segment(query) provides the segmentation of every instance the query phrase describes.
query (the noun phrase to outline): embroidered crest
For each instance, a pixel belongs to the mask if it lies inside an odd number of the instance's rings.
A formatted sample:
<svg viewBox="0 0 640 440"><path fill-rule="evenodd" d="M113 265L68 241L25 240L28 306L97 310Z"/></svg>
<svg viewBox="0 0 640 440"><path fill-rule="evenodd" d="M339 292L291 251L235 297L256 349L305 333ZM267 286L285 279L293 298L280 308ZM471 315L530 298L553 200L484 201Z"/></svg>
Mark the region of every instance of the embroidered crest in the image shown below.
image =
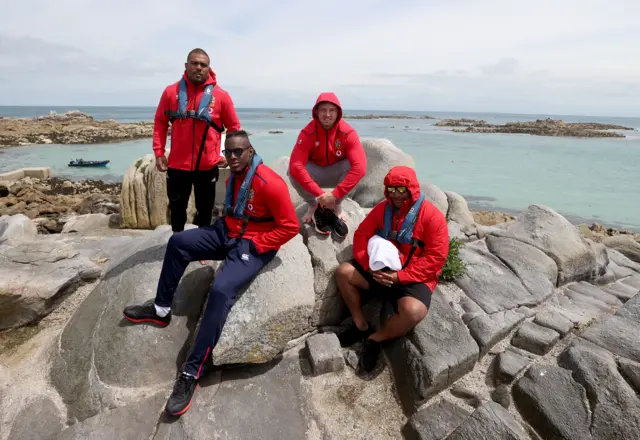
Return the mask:
<svg viewBox="0 0 640 440"><path fill-rule="evenodd" d="M335 142L335 147L337 148L341 148L341 142L338 138Z"/></svg>
<svg viewBox="0 0 640 440"><path fill-rule="evenodd" d="M254 188L253 190L252 188L249 192L248 196L248 200L251 201L253 198L255 194Z"/></svg>

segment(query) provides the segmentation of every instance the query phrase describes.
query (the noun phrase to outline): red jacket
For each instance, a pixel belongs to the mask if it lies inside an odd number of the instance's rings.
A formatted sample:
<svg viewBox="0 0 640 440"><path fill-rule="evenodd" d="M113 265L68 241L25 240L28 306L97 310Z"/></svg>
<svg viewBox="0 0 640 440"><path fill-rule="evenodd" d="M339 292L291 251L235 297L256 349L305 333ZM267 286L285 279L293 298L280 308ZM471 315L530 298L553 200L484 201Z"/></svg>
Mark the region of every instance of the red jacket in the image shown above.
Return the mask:
<svg viewBox="0 0 640 440"><path fill-rule="evenodd" d="M349 124L342 119L342 109L339 101L335 94L331 93L320 94L312 111L313 119L301 132L291 154L289 173L305 190L317 197L323 194L322 189L310 176L306 169L306 165L308 161L320 166L327 166L342 160L349 160L351 168L346 177L332 192L337 199L341 199L353 189L365 174L366 170L366 156L357 133ZM330 130L325 130L317 119L317 108L321 102L329 102L335 104L339 109L338 120Z"/></svg>
<svg viewBox="0 0 640 440"><path fill-rule="evenodd" d="M437 285L438 279L448 255L449 245L448 226L444 215L431 203L425 199L421 206L412 236L424 242L424 249L417 248L407 267L398 272L398 281L403 284L419 282L426 284L433 293ZM386 186L407 186L411 196L399 211L394 213L392 217L391 230L397 232L407 212L420 195L420 186L415 171L408 167L398 166L391 169L384 180L386 200L377 204L362 222L354 234L353 251L355 259L365 270L369 270L369 257L367 249L369 239L376 234L377 229L382 229L384 225L384 213L386 205L392 203L386 190ZM411 250L411 244L402 244L392 241L399 250L403 266Z"/></svg>
<svg viewBox="0 0 640 440"><path fill-rule="evenodd" d="M175 119L171 127L171 147L168 159L168 167L176 169L194 171L206 122L189 118L183 119ZM183 76L187 82L188 105L186 110L196 110L201 99L206 85L214 84L212 101L209 112L212 116L212 121L221 127L231 131L240 129L240 124L233 103L229 94L217 85L215 73L211 71L209 77L203 85L194 85L187 79L186 72ZM179 81L165 88L160 100L154 120L153 149L156 157L164 156L165 152L165 147L169 124L169 116L165 115L165 110L178 111L178 101ZM202 171L214 168L221 159L221 134L210 126L199 167Z"/></svg>
<svg viewBox="0 0 640 440"><path fill-rule="evenodd" d="M287 185L281 177L270 168L261 163L257 169L252 181L251 188L253 194L248 200L245 212L254 217L273 217L274 221L260 222L249 221L243 237L252 240L259 254L271 250L277 250L283 245L298 234L300 226L290 196ZM231 238L238 237L244 220L235 217L225 216L225 221ZM242 174L234 178L233 199L234 203L241 185L248 169Z"/></svg>

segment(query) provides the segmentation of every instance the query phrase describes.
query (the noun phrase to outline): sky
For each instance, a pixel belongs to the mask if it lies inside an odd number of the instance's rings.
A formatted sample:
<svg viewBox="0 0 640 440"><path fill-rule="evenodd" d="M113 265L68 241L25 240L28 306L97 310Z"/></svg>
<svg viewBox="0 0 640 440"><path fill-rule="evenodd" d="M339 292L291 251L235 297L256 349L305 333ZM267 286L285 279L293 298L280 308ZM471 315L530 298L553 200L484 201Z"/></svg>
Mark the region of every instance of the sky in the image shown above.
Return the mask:
<svg viewBox="0 0 640 440"><path fill-rule="evenodd" d="M83 0L25 0L4 8L0 18L0 105L118 105L155 106L165 86L181 78L187 53L196 46L207 50L221 87L228 91L237 107L310 108L321 91L335 91L346 109L536 113L640 117L640 0L395 0L318 0L261 0L221 2L149 0L94 2Z"/></svg>

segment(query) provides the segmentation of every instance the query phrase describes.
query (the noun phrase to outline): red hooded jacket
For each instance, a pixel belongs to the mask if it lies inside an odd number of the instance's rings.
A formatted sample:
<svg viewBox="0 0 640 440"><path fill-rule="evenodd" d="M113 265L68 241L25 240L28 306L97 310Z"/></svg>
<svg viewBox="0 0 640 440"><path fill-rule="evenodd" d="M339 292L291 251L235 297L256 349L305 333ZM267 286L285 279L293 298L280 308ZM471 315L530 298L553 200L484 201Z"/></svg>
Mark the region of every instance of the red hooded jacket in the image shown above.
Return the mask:
<svg viewBox="0 0 640 440"><path fill-rule="evenodd" d="M289 173L305 190L317 197L323 194L323 190L310 176L306 169L308 161L320 166L327 166L346 159L350 162L351 166L350 170L344 179L332 192L335 197L340 200L354 188L366 172L366 156L357 133L349 124L342 119L342 109L339 101L334 93L321 93L317 99L312 111L313 119L301 132L291 154ZM339 110L337 121L330 130L325 130L318 120L317 109L321 102L329 102L337 106Z"/></svg>
<svg viewBox="0 0 640 440"><path fill-rule="evenodd" d="M407 267L398 272L398 279L401 284L420 282L426 284L433 293L448 255L449 244L448 226L444 215L432 203L425 199L422 204L414 229L412 238L416 238L424 242L424 249L417 248ZM354 234L353 251L355 259L365 270L369 270L368 240L380 229L384 227L384 214L386 205L392 203L386 190L386 186L407 186L411 196L399 211L394 210L391 226L391 231L398 231L410 207L416 202L420 195L420 186L415 171L409 167L399 166L391 169L384 180L386 200L377 204L362 222ZM410 244L402 244L392 241L399 250L402 264L404 265L412 247Z"/></svg>
<svg viewBox="0 0 640 440"><path fill-rule="evenodd" d="M195 167L206 122L190 118L174 120L171 127L171 147L168 159L168 168L193 171ZM232 131L240 129L240 124L233 103L229 94L217 85L215 73L211 70L209 77L203 85L194 85L187 79L186 72L182 75L187 82L188 105L186 110L197 110L206 85L214 85L211 104L209 112L212 117L212 121L222 128ZM178 103L179 81L165 88L160 100L154 120L153 149L156 157L164 156L167 135L169 126L169 116L165 115L166 110L178 111ZM200 163L199 169L206 170L214 168L221 159L221 134L210 126L207 135L207 139Z"/></svg>
<svg viewBox="0 0 640 440"><path fill-rule="evenodd" d="M248 200L245 212L254 217L266 218L273 217L273 221L259 222L248 222L243 238L252 240L258 253L263 253L270 250L277 250L283 245L298 234L300 226L290 196L287 185L281 177L270 168L261 163L257 168L252 181L251 188L252 194ZM244 220L235 217L225 216L225 221L231 238L238 237ZM237 175L234 181L233 195L232 199L235 203L241 185L248 170L248 167L242 175Z"/></svg>

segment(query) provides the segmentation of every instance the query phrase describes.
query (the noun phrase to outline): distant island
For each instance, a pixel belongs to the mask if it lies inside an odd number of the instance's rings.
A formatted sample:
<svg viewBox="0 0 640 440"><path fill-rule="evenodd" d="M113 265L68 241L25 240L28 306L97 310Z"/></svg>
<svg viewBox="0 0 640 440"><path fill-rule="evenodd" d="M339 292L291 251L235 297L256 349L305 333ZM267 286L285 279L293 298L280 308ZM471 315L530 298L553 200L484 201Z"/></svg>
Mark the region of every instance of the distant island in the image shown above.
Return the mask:
<svg viewBox="0 0 640 440"><path fill-rule="evenodd" d="M464 128L455 128L451 131L457 132L474 133L514 133L544 136L583 137L625 137L624 134L614 131L605 131L608 130L618 130L633 131L633 128L610 124L593 123L589 122L567 123L561 120L545 119L539 119L535 121L523 122L509 122L503 125L495 124L490 124L483 120L464 119L445 119L434 124L435 126L444 127L466 127Z"/></svg>
<svg viewBox="0 0 640 440"><path fill-rule="evenodd" d="M48 115L34 118L14 118L0 117L0 147L9 146L19 146L33 144L89 144L114 142L153 137L153 122L121 123L111 120L97 121L92 117L79 111L71 111L63 114L52 112Z"/></svg>
<svg viewBox="0 0 640 440"><path fill-rule="evenodd" d="M370 114L365 115L344 115L343 118L346 119L435 119L437 118L426 115L424 116L411 116L402 114L380 115Z"/></svg>

